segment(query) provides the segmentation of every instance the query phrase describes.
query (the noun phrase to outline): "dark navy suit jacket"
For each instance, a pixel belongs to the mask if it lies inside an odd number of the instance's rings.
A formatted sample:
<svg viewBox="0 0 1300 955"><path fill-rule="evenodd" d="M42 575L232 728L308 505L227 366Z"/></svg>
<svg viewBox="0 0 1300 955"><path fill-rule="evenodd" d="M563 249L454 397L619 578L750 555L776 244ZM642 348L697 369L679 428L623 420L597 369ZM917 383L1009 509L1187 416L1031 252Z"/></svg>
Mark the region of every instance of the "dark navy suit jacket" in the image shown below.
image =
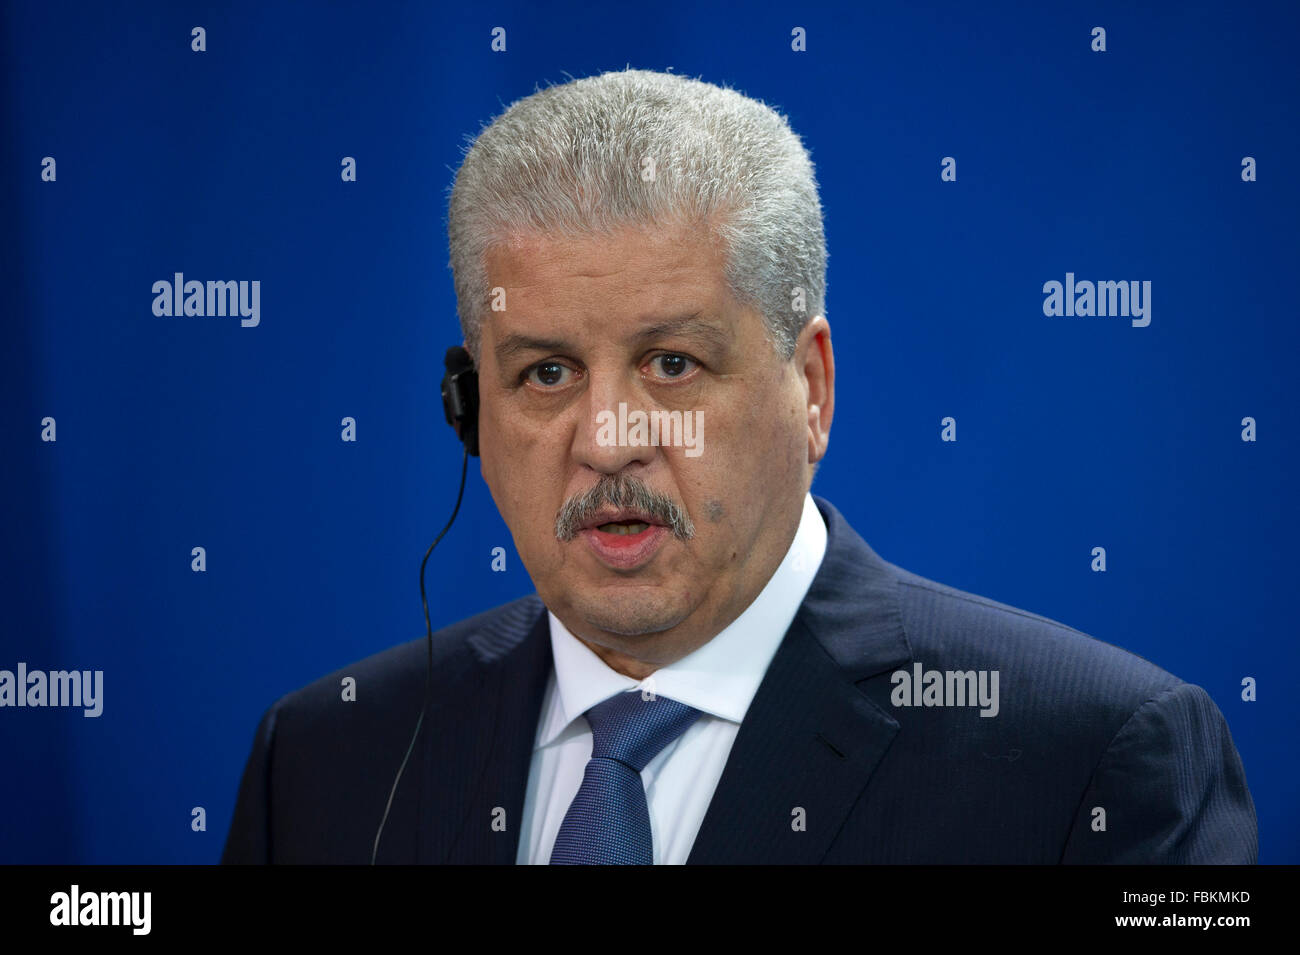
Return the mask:
<svg viewBox="0 0 1300 955"><path fill-rule="evenodd" d="M1257 860L1257 823L1242 764L1223 717L1206 692L1133 655L1056 622L921 578L881 559L826 500L815 498L829 530L826 556L741 725L689 858L692 863L1253 863ZM386 822L378 855L380 863L514 863L537 721L551 664L548 620L540 599L533 594L435 633L432 703ZM372 656L278 700L261 719L241 783L223 863L365 863L424 696L426 649L422 638ZM998 715L984 718L976 706L895 706L894 671L999 671ZM341 682L355 677L356 701L342 701Z"/></svg>

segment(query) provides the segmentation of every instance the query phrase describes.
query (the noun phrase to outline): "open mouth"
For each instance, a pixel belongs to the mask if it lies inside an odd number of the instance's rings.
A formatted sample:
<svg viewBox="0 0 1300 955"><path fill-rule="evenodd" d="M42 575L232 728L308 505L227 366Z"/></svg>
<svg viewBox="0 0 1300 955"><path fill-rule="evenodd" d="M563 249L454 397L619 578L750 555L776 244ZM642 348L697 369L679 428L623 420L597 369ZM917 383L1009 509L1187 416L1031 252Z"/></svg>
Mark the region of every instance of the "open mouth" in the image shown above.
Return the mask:
<svg viewBox="0 0 1300 955"><path fill-rule="evenodd" d="M626 572L635 571L647 565L672 536L669 528L654 521L648 514L628 514L624 517L589 524L579 533L594 557L613 570Z"/></svg>
<svg viewBox="0 0 1300 955"><path fill-rule="evenodd" d="M606 533L611 533L625 535L633 535L641 533L651 526L647 522L629 520L610 522L598 525L596 529Z"/></svg>

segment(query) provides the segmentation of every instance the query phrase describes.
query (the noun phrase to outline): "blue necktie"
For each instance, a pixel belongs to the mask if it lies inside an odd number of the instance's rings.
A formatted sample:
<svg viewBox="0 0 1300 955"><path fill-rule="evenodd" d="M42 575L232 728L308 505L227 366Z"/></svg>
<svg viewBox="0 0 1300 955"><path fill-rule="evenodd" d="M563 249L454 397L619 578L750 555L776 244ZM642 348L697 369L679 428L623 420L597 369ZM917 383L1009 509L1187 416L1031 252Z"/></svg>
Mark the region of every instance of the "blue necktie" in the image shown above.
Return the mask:
<svg viewBox="0 0 1300 955"><path fill-rule="evenodd" d="M651 695L646 699L639 689L618 694L585 712L593 734L592 755L586 767L583 780L563 820L550 857L549 864L653 864L653 849L651 827L644 788L639 772L670 743L679 737L700 715L700 711L676 701Z"/></svg>

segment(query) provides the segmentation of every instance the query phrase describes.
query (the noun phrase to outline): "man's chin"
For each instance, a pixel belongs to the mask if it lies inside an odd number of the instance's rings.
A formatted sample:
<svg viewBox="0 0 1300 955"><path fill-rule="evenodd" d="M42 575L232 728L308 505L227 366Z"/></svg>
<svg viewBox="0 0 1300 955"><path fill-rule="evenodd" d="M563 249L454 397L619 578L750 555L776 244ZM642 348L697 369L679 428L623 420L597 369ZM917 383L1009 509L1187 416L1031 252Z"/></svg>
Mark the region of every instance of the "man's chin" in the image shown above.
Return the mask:
<svg viewBox="0 0 1300 955"><path fill-rule="evenodd" d="M661 593L657 598L653 595L629 598L620 596L613 599L602 599L571 601L571 605L577 616L590 628L622 637L652 637L678 626L688 615L688 611L672 606L666 606Z"/></svg>

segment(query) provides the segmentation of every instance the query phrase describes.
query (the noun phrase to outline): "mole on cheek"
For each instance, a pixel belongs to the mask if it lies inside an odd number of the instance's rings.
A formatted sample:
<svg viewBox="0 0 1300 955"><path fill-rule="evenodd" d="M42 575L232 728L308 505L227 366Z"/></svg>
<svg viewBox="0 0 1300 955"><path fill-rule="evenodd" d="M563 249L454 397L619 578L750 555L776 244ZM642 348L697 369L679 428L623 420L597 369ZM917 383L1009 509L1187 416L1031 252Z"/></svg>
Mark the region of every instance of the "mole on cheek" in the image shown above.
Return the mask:
<svg viewBox="0 0 1300 955"><path fill-rule="evenodd" d="M708 520L713 523L719 522L724 515L725 511L724 507L721 501L714 500L707 503L706 509Z"/></svg>

